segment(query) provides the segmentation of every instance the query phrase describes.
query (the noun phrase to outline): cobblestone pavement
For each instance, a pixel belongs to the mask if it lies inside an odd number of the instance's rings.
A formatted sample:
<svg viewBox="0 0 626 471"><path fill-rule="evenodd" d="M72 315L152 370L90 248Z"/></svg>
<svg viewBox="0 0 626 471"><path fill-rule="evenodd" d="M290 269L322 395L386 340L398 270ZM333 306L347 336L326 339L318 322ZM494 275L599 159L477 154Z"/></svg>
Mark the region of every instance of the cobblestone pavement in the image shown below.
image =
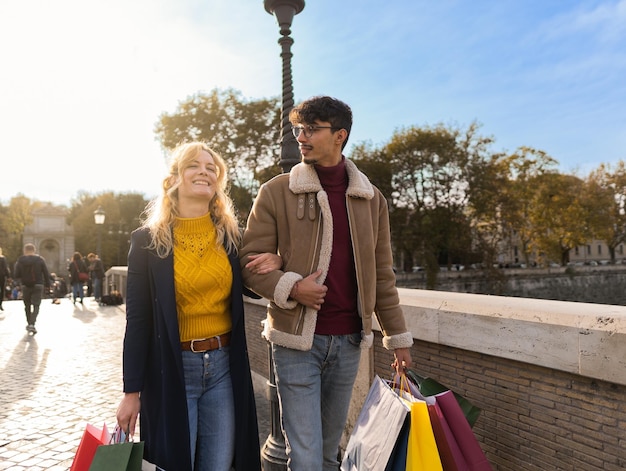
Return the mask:
<svg viewBox="0 0 626 471"><path fill-rule="evenodd" d="M115 426L115 413L122 391L122 343L125 321L124 306L100 306L90 298L85 298L84 305L76 304L65 298L57 305L52 304L50 299L43 300L36 326L39 333L33 336L27 334L23 303L19 301L3 301L4 312L0 311L0 470L68 470L87 422L100 427L105 421L110 430ZM261 445L269 433L269 409L265 394L265 380L262 376L253 374L257 400Z"/></svg>

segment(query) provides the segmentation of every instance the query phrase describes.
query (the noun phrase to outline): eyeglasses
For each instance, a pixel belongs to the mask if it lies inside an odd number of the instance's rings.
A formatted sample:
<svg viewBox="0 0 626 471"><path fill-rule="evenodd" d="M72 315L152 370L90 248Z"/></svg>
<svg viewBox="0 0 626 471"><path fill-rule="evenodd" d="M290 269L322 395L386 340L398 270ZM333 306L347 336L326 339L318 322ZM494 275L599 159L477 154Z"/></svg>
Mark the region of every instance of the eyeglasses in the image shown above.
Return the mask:
<svg viewBox="0 0 626 471"><path fill-rule="evenodd" d="M306 138L311 138L313 134L317 131L321 129L340 129L332 126L326 126L308 125L306 126L293 126L292 129L293 134L297 139L302 132Z"/></svg>

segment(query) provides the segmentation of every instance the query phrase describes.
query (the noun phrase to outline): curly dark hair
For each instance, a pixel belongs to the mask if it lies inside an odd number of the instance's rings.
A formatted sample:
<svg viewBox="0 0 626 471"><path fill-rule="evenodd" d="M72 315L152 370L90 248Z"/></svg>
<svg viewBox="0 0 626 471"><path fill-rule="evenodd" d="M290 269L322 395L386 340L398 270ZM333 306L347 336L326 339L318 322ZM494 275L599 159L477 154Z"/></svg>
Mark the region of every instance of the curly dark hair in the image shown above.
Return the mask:
<svg viewBox="0 0 626 471"><path fill-rule="evenodd" d="M334 129L345 129L347 132L347 136L342 145L344 149L350 134L352 123L352 112L350 107L345 103L335 98L327 96L315 96L304 101L292 109L289 115L290 122L294 125L299 124L314 124L316 121L329 122Z"/></svg>

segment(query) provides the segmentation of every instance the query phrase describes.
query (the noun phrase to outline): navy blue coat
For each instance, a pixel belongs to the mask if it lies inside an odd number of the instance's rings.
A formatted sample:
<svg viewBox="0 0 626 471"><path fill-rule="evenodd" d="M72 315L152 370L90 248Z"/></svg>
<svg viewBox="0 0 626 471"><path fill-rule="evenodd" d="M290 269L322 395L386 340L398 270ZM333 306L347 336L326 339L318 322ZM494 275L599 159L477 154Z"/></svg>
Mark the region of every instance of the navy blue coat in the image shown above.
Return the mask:
<svg viewBox="0 0 626 471"><path fill-rule="evenodd" d="M167 471L191 471L188 418L175 294L172 254L163 259L145 248L150 242L149 232L145 229L139 229L131 234L131 244L128 259L128 275L126 313L127 321L124 341L123 372L125 392L141 391L140 436L145 443L144 458ZM231 375L235 402L236 443L234 467L237 471L260 471L260 452L256 411L246 342L242 293L243 289L239 261L236 254L228 254L234 276L231 297L232 328L230 350Z"/></svg>

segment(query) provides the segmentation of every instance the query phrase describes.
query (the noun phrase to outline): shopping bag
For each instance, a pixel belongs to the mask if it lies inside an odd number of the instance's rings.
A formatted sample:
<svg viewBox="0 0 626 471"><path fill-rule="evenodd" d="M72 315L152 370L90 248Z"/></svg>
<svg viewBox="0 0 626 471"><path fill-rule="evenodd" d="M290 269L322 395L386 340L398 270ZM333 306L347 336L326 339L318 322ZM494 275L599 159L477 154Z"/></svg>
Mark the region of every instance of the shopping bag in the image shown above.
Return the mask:
<svg viewBox="0 0 626 471"><path fill-rule="evenodd" d="M428 410L434 435L442 465L444 471L469 471L469 467L443 414L435 398L435 403L428 403Z"/></svg>
<svg viewBox="0 0 626 471"><path fill-rule="evenodd" d="M94 456L99 445L107 444L110 440L110 436L105 423L101 430L91 424L87 424L71 466L69 471L88 471Z"/></svg>
<svg viewBox="0 0 626 471"><path fill-rule="evenodd" d="M409 408L409 427L406 462L405 471L442 471L442 466L429 415L427 401L435 405L435 398L425 398L407 378L405 374L394 376L393 380L388 382L392 388L405 402Z"/></svg>
<svg viewBox="0 0 626 471"><path fill-rule="evenodd" d="M104 445L100 445L97 449L92 461L89 471L142 471L142 466L144 442L126 442Z"/></svg>
<svg viewBox="0 0 626 471"><path fill-rule="evenodd" d="M423 396L433 396L451 389L443 385L432 378L419 376L413 369L407 369L406 374L410 381L416 385ZM474 405L464 397L453 391L453 393L463 413L471 427L473 427L480 414L481 409Z"/></svg>
<svg viewBox="0 0 626 471"><path fill-rule="evenodd" d="M467 465L468 471L491 471L492 469L473 432L459 404L452 391L446 391L435 395L436 404L438 405L463 456Z"/></svg>
<svg viewBox="0 0 626 471"><path fill-rule="evenodd" d="M356 422L348 442L341 465L341 471L384 471L388 463L409 410L406 403L377 375L372 384Z"/></svg>
<svg viewBox="0 0 626 471"><path fill-rule="evenodd" d="M385 468L385 471L406 471L407 453L410 422L410 418L407 417L401 429L389 460Z"/></svg>
<svg viewBox="0 0 626 471"><path fill-rule="evenodd" d="M389 460L384 471L405 471L406 469L408 443L410 426L410 416L407 415ZM411 384L408 380L405 375L401 375L395 374L392 380L384 380L387 385L397 394L403 399L411 401L413 391L419 392L415 389L411 389Z"/></svg>
<svg viewBox="0 0 626 471"><path fill-rule="evenodd" d="M406 471L443 471L443 470L428 411L426 402L419 400L415 400L410 405L410 424L406 463Z"/></svg>

